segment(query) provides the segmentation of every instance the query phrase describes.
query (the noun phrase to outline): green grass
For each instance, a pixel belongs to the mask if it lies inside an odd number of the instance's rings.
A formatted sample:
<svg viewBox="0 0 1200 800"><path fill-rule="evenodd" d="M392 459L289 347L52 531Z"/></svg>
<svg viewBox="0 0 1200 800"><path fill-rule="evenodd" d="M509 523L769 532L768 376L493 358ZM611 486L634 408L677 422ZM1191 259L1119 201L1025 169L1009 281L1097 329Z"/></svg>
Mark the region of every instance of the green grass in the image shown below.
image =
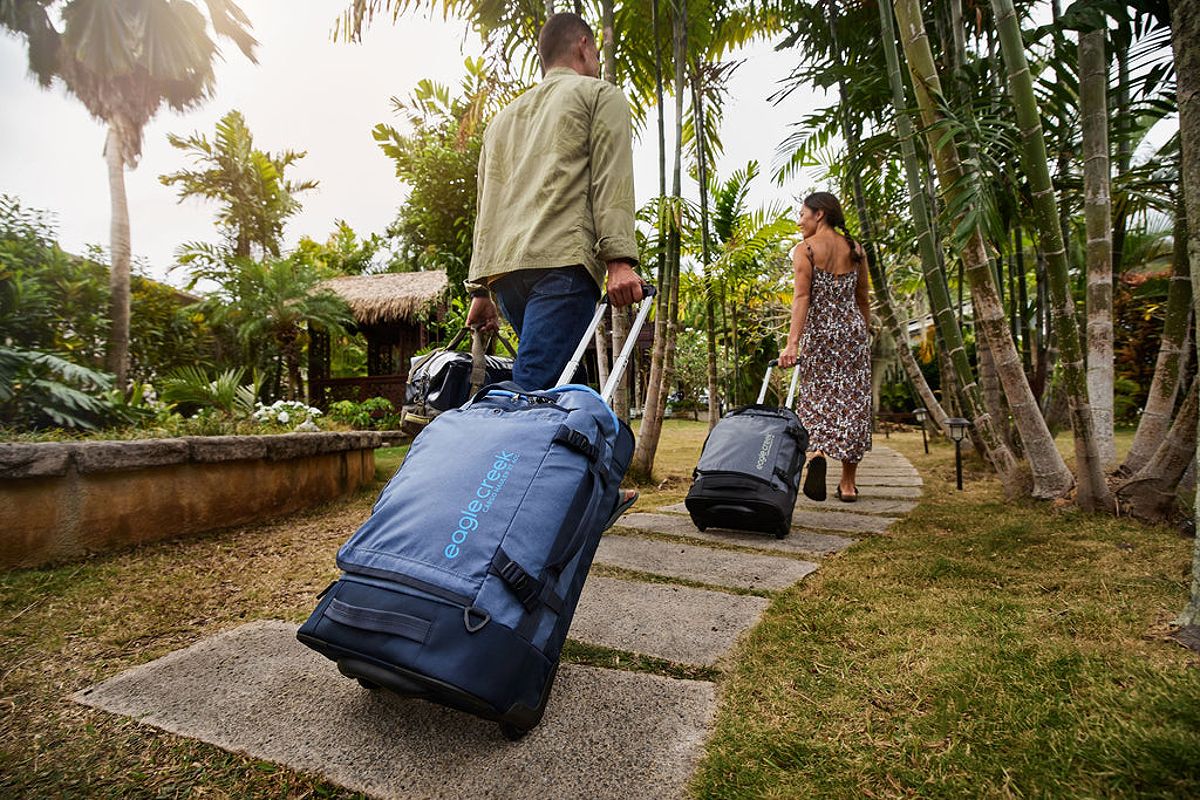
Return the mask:
<svg viewBox="0 0 1200 800"><path fill-rule="evenodd" d="M952 449L941 444L925 457L918 438L903 434L887 441L910 456L926 478L925 496L917 510L885 536L873 537L829 562L820 571L777 599L742 647L723 683L723 701L707 754L690 788L702 798L882 797L1200 797L1200 660L1164 638L1167 623L1185 602L1188 542L1173 531L1005 499L998 484L969 463L966 492L954 492Z"/></svg>
<svg viewBox="0 0 1200 800"><path fill-rule="evenodd" d="M954 492L952 449L940 443L925 457L918 436L907 434L879 440L905 451L926 477L926 494L917 510L888 534L866 539L790 590L776 594L762 624L743 640L724 674L572 642L564 656L574 662L719 682L721 702L714 731L691 789L695 797L1200 797L1200 659L1164 638L1167 623L1184 603L1191 542L1168 530L1007 499L975 461L967 462L967 492ZM333 554L369 513L379 485L351 498L274 522L154 545L53 568L0 574L0 797L351 797L350 793L312 777L72 704L67 697L83 687L252 619L302 620L312 610L315 594L337 574ZM656 483L642 487L641 511L681 500L706 431L703 423L672 419L666 423ZM389 478L405 453L401 448L377 451L377 478Z"/></svg>

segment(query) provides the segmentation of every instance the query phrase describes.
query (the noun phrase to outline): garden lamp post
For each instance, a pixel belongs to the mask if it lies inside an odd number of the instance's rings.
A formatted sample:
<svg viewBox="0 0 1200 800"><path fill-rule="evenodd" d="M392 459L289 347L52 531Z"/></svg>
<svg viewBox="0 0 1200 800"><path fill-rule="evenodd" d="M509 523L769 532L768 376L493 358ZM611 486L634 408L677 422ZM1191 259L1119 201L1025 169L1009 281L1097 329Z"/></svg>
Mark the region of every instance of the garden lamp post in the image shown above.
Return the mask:
<svg viewBox="0 0 1200 800"><path fill-rule="evenodd" d="M913 411L921 428L925 455L929 453L925 427L925 423L928 413L926 408L922 407L918 407Z"/></svg>
<svg viewBox="0 0 1200 800"><path fill-rule="evenodd" d="M956 484L959 491L963 490L962 471L961 444L966 434L967 430L972 424L969 420L959 417L953 417L946 420L950 437L955 442L956 472Z"/></svg>

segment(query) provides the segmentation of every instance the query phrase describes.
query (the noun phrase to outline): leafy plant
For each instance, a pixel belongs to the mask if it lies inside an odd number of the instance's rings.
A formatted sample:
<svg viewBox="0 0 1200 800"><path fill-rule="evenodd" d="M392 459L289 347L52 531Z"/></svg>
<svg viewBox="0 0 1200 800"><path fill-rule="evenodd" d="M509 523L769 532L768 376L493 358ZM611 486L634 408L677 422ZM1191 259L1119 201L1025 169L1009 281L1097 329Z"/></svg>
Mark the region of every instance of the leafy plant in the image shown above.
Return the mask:
<svg viewBox="0 0 1200 800"><path fill-rule="evenodd" d="M258 371L253 374L252 382L248 384L241 383L246 371L242 368L228 369L211 378L203 368L194 365L177 369L163 381L163 400L196 412L206 409L213 409L226 417L249 417L255 410L255 404L262 385L262 379Z"/></svg>
<svg viewBox="0 0 1200 800"><path fill-rule="evenodd" d="M399 429L400 417L391 401L382 397L372 397L360 402L345 400L334 402L329 409L329 418L357 429L371 429L388 430Z"/></svg>
<svg viewBox="0 0 1200 800"><path fill-rule="evenodd" d="M0 346L0 423L19 429L56 427L88 431L97 429L108 421L122 417L120 411L100 393L112 390L112 376L73 363L54 354L14 347Z"/></svg>

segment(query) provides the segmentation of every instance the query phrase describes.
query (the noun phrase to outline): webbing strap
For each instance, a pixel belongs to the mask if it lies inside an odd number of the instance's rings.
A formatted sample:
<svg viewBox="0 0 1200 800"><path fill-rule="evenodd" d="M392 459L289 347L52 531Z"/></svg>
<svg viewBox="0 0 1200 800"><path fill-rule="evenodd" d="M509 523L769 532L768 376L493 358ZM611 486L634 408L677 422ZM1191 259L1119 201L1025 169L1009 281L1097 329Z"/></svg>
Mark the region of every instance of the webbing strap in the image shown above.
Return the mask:
<svg viewBox="0 0 1200 800"><path fill-rule="evenodd" d="M497 552L490 566L490 571L500 577L509 588L517 597L528 613L534 611L539 604L543 586L542 582L534 577L500 548Z"/></svg>
<svg viewBox="0 0 1200 800"><path fill-rule="evenodd" d="M552 442L563 444L586 456L590 461L594 462L600 457L600 448L592 442L582 433L564 424L559 427Z"/></svg>

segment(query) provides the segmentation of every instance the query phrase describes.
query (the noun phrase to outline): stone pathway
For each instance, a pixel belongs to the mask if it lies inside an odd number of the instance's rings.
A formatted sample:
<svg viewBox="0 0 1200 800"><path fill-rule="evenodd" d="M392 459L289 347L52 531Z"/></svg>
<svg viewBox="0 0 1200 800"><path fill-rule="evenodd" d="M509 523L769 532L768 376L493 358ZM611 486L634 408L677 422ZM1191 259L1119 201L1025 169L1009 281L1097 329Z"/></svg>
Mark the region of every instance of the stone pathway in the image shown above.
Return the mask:
<svg viewBox="0 0 1200 800"><path fill-rule="evenodd" d="M563 663L543 723L519 743L504 741L496 725L426 703L366 691L340 675L333 664L295 641L295 624L268 621L247 624L121 674L74 696L80 703L131 717L165 730L323 776L332 782L381 798L567 797L614 798L673 798L682 796L716 712L715 684ZM820 562L866 536L879 534L915 506L922 479L904 456L878 444L859 467L860 502L798 500L791 534L784 539L749 532L694 528L682 504L627 515L602 541L594 562L613 571L589 577L569 635L576 641L689 666L721 669L743 633L755 625L771 601L764 594L785 589L820 568Z"/></svg>

